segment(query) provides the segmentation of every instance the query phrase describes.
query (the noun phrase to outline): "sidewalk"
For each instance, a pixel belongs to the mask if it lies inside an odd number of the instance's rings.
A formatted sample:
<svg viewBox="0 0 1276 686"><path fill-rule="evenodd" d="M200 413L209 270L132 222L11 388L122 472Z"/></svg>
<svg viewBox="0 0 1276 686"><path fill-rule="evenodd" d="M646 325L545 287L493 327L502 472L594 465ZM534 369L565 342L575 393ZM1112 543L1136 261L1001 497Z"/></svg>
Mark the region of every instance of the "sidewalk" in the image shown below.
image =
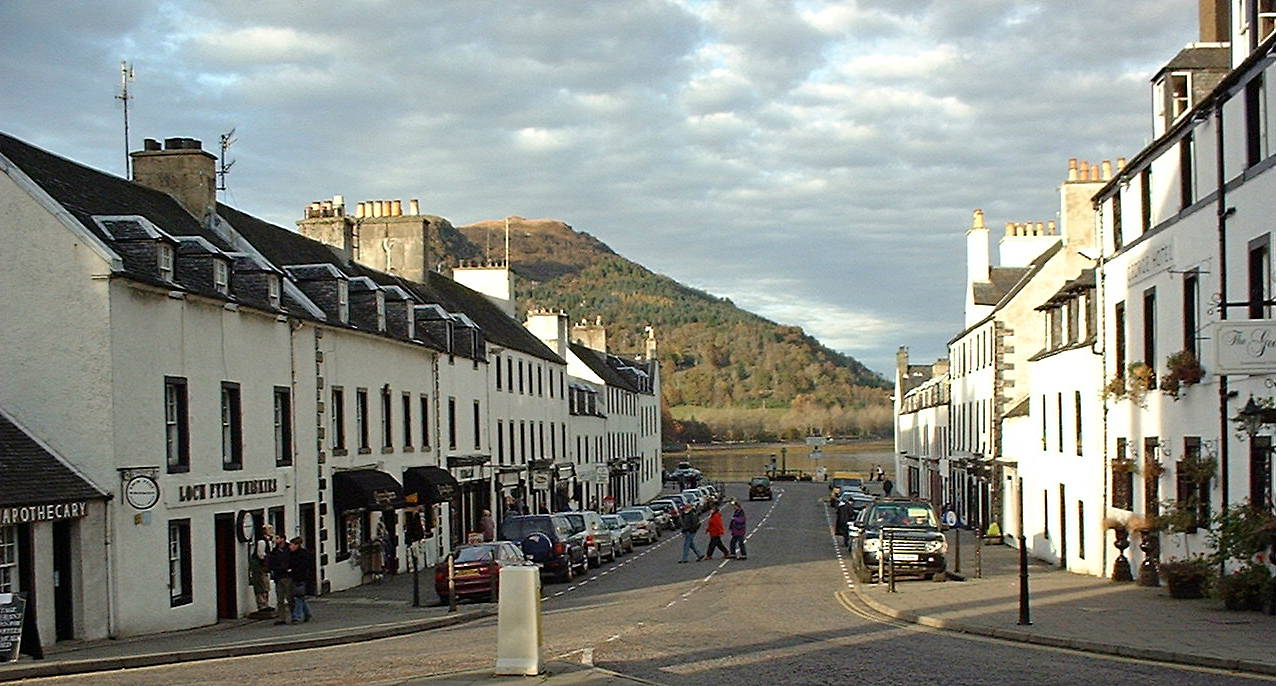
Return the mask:
<svg viewBox="0 0 1276 686"><path fill-rule="evenodd" d="M486 686L499 686L512 684L529 685L542 684L548 686L619 686L637 684L655 684L653 682L626 676L600 668L565 662L548 662L544 664L545 672L535 677L517 676L498 677L493 675L491 669L479 670L420 678L402 682L397 680L394 686L472 686L478 684Z"/></svg>
<svg viewBox="0 0 1276 686"><path fill-rule="evenodd" d="M457 613L448 613L446 606L437 607L432 573L421 573L421 608L412 608L412 575L402 574L385 581L308 599L315 617L311 622L292 625L275 625L273 620L228 619L207 627L111 640L60 643L46 650L45 660L34 660L24 655L20 662L0 664L0 682L35 677L109 670L319 647L407 634L457 624L495 615L495 604L462 602Z"/></svg>
<svg viewBox="0 0 1276 686"><path fill-rule="evenodd" d="M1151 660L1276 675L1276 651L1272 651L1272 637L1276 635L1276 618L1255 612L1228 611L1215 599L1184 600L1170 598L1164 587L1149 588L1066 572L1045 563L1030 561L1029 575L1031 626L1018 626L1018 550L1005 545L983 547L983 578L974 579L974 535L962 531L962 570L968 581L939 583L911 579L897 582L897 593L889 593L885 585L855 585L855 594L879 613L932 627L1044 645Z"/></svg>

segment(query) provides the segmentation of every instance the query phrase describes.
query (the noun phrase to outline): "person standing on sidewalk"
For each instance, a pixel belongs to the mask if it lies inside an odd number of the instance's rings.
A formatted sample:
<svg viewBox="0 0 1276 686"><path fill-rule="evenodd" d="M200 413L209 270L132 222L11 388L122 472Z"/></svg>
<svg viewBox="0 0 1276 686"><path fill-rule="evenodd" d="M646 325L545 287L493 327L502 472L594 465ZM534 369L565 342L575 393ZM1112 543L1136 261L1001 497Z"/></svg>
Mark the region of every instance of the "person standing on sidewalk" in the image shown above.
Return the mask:
<svg viewBox="0 0 1276 686"><path fill-rule="evenodd" d="M290 543L290 575L292 582L292 598L291 623L295 624L301 621L309 622L313 616L305 597L311 590L314 567L312 554L303 547L303 539L295 536Z"/></svg>
<svg viewBox="0 0 1276 686"><path fill-rule="evenodd" d="M729 524L729 529L731 536L729 545L730 549L730 556L740 560L747 560L747 553L745 544L746 524L746 516L742 505L737 502L734 506L735 508Z"/></svg>
<svg viewBox="0 0 1276 686"><path fill-rule="evenodd" d="M717 504L713 504L711 508L711 513L708 519L708 524L706 530L710 540L706 552L707 559L712 559L713 552L716 550L721 550L724 558L729 557L730 553L721 540L725 532L725 528L722 515Z"/></svg>
<svg viewBox="0 0 1276 686"><path fill-rule="evenodd" d="M694 538L700 527L699 519L692 510L691 505L685 504L680 519L680 527L683 537L683 545L682 556L678 563L687 563L689 553L695 552L697 561L701 561L704 557L696 547L694 542Z"/></svg>
<svg viewBox="0 0 1276 686"><path fill-rule="evenodd" d="M271 526L267 525L262 528L261 533L254 542L248 561L249 565L250 584L253 588L256 605L256 612L263 615L271 609L269 596L271 583L268 565L266 560L272 546L273 532Z"/></svg>
<svg viewBox="0 0 1276 686"><path fill-rule="evenodd" d="M274 539L275 547L268 553L267 561L270 577L274 583L277 605L275 625L288 623L291 617L293 595L291 569L291 551L285 538L280 534L275 534Z"/></svg>

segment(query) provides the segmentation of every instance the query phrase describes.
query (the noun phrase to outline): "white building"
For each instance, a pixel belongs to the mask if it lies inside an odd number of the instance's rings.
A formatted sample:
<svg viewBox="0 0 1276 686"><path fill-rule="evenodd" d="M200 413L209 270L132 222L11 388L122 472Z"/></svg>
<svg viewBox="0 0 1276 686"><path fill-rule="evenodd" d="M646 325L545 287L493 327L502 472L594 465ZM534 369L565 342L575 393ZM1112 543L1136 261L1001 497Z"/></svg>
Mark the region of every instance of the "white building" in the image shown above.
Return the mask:
<svg viewBox="0 0 1276 686"><path fill-rule="evenodd" d="M896 491L930 500L938 509L945 504L945 479L949 472L948 460L951 448L949 416L950 406L950 385L948 360L942 358L931 365L910 365L906 346L897 350L897 369L894 398L895 412Z"/></svg>

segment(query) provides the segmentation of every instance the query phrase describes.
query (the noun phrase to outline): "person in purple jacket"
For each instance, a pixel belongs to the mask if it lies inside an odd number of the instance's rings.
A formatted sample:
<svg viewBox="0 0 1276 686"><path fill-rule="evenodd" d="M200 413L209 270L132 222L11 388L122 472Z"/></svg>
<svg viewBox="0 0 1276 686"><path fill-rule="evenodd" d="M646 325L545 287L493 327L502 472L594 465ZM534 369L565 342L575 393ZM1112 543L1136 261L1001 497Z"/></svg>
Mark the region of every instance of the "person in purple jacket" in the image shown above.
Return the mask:
<svg viewBox="0 0 1276 686"><path fill-rule="evenodd" d="M731 535L729 546L732 558L742 560L747 559L747 554L745 545L746 519L743 507L737 502L729 524L729 532Z"/></svg>

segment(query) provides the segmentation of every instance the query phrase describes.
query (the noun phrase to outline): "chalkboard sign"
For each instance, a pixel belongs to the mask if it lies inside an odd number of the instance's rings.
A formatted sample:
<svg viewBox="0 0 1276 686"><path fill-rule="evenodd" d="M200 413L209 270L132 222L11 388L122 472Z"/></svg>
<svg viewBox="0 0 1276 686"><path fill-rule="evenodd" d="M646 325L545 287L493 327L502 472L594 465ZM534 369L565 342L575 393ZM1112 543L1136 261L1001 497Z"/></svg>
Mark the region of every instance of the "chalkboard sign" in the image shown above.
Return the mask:
<svg viewBox="0 0 1276 686"><path fill-rule="evenodd" d="M17 661L23 632L26 599L23 594L7 593L0 593L0 663L10 661Z"/></svg>

